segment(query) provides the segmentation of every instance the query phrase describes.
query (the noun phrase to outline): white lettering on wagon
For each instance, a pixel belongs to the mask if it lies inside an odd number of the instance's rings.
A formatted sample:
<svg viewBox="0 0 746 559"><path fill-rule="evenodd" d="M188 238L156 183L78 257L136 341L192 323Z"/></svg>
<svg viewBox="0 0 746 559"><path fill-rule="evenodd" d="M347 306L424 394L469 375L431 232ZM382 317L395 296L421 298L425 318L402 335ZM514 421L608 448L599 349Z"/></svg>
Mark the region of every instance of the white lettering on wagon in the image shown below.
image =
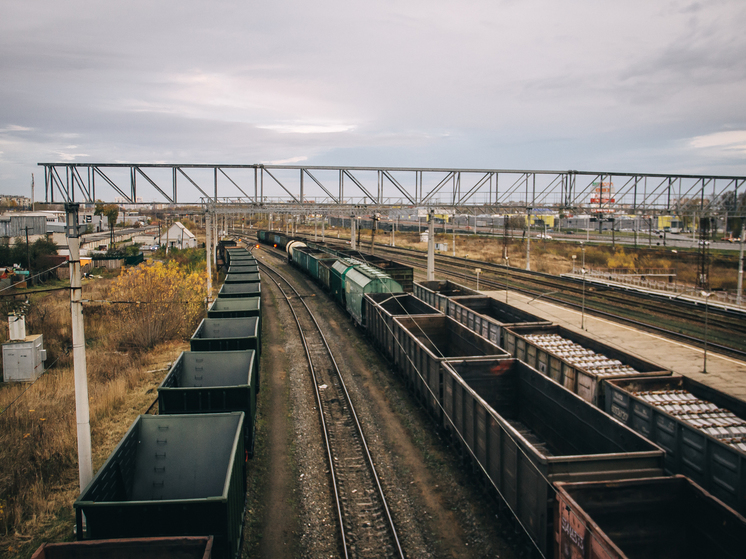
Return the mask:
<svg viewBox="0 0 746 559"><path fill-rule="evenodd" d="M567 534L570 539L581 551L584 555L584 539L576 532L567 519L563 517L561 521L561 527L563 532Z"/></svg>
<svg viewBox="0 0 746 559"><path fill-rule="evenodd" d="M628 418L628 413L624 410L615 404L612 404L611 409L612 414L621 420L621 421L626 423L626 422Z"/></svg>

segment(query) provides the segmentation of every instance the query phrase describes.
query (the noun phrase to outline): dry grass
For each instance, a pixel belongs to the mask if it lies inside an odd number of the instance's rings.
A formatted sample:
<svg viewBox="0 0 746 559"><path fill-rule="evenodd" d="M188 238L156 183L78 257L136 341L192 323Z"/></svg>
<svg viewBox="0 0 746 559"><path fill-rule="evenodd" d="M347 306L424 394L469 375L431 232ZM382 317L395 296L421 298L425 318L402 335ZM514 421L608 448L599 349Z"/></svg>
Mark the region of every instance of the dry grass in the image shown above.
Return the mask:
<svg viewBox="0 0 746 559"><path fill-rule="evenodd" d="M649 248L641 245L638 249L628 245L587 245L585 253L586 265L593 268L635 268L646 269L663 268L676 270L678 284L695 284L698 272L698 256L696 250L678 249L677 253L673 253L670 248L658 247ZM566 273L572 271L572 256L575 254L578 264L582 257L581 248L578 242L572 241L563 242L554 240L547 241L531 238L531 270L556 274ZM458 236L456 247L456 256L502 264L503 246L502 238L490 238L482 236ZM712 289L735 290L737 281L738 251L712 252L710 259L710 283ZM508 252L511 267L524 269L526 262L526 245L523 239L517 237L508 242ZM419 242L419 233L397 232L396 237L396 247L413 248L423 251L427 251L427 243ZM449 249L445 254L452 255L452 236L448 234L436 234L436 243L449 243ZM370 233L361 235L362 250L369 250ZM389 238L382 234L376 237L376 244L388 245ZM349 237L349 232L342 231L342 238Z"/></svg>
<svg viewBox="0 0 746 559"><path fill-rule="evenodd" d="M0 385L0 409L4 409L19 396L18 401L0 416L0 498L0 556L27 558L42 541L72 539L72 503L79 494L73 372L72 368L69 302L67 293L63 291L33 302L27 320L27 332L44 333L44 342L49 354L46 366L55 365L31 387L26 384ZM101 305L90 303L84 309L87 347L87 362L94 469L100 467L137 415L143 412L155 398L155 388L165 376L163 369L188 345L181 340L163 342L147 352L118 352L120 326ZM110 279L84 285L84 298L92 300L105 299Z"/></svg>

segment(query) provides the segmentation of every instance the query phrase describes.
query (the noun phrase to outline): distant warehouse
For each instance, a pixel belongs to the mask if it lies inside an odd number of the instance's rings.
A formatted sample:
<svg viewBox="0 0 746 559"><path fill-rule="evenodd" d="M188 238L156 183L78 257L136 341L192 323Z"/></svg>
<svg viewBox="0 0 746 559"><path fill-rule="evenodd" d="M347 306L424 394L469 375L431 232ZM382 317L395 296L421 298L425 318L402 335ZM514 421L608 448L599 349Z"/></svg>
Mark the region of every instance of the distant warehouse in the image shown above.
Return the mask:
<svg viewBox="0 0 746 559"><path fill-rule="evenodd" d="M28 235L43 235L47 233L47 218L45 214L29 213L19 213L17 214L6 214L0 216L0 237L14 237L25 236L28 228Z"/></svg>

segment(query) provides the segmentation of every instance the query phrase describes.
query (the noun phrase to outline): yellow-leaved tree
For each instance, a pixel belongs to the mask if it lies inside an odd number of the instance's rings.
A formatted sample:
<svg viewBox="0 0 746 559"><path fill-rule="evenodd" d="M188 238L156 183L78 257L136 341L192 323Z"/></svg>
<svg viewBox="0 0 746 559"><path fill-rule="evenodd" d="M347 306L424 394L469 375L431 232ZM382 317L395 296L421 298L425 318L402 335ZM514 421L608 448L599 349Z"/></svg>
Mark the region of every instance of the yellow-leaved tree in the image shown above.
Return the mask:
<svg viewBox="0 0 746 559"><path fill-rule="evenodd" d="M204 302L206 294L206 278L204 272L189 272L175 262L164 263L160 262L148 262L125 270L114 282L109 291L108 298L112 303L112 311L119 319L119 330L117 336L121 347L131 349L145 349L150 348L161 342L191 335L204 313Z"/></svg>

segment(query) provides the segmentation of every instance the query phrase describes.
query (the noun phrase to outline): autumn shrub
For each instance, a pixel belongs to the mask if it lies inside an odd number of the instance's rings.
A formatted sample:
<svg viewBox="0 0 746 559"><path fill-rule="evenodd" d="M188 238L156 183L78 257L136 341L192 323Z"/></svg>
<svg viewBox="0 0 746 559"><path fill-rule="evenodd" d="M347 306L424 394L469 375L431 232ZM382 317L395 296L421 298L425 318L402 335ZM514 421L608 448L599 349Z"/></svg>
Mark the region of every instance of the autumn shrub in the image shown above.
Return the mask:
<svg viewBox="0 0 746 559"><path fill-rule="evenodd" d="M133 268L126 269L112 284L107 298L113 303L111 313L117 317L121 326L117 334L120 348L143 350L150 348L161 342L190 335L202 313L206 292L204 272L190 272L176 262L172 261L166 264L161 262L145 263Z"/></svg>

